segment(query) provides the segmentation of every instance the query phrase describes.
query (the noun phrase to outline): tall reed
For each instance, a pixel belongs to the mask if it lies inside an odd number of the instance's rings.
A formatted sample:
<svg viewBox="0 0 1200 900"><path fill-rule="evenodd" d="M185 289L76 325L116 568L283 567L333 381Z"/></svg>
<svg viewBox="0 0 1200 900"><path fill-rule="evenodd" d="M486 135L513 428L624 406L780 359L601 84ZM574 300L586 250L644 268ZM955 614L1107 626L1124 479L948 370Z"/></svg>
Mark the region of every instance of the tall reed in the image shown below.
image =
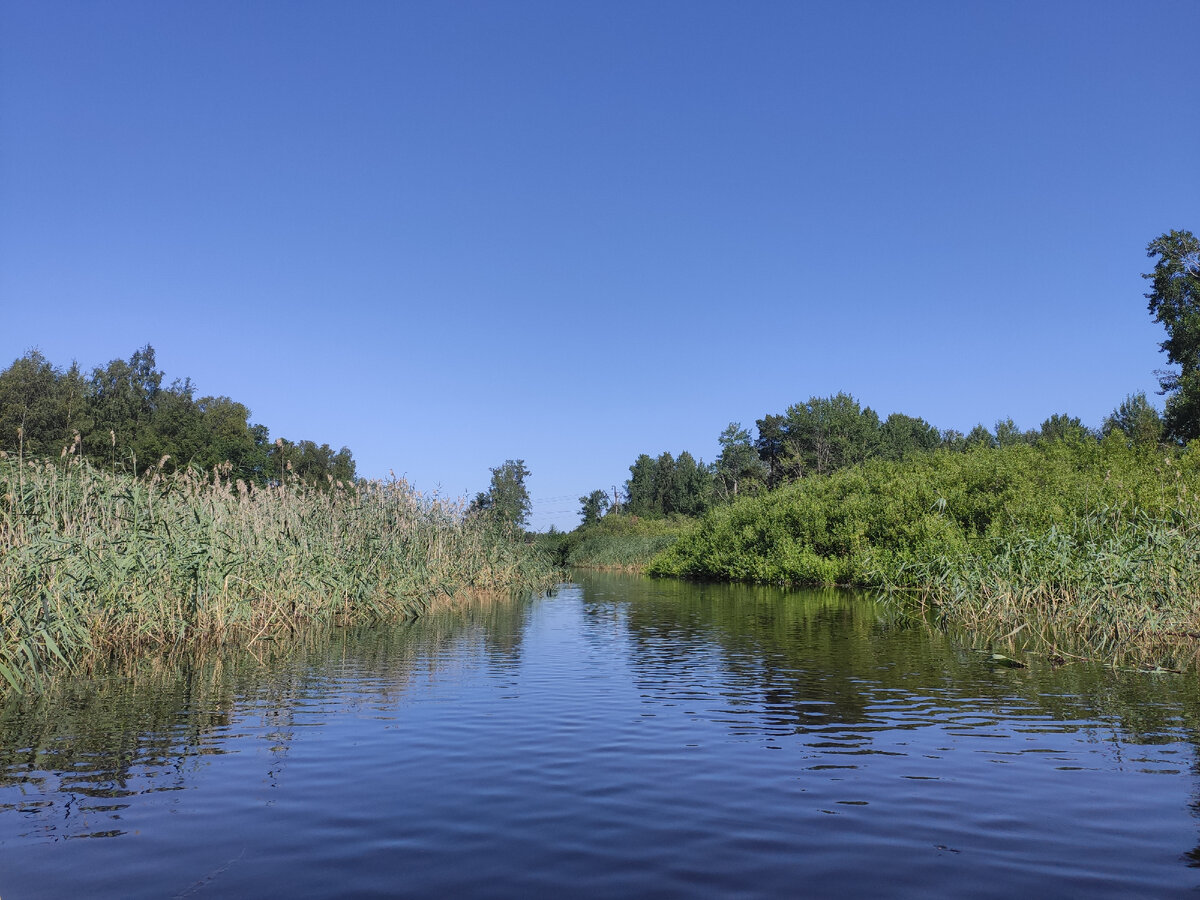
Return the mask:
<svg viewBox="0 0 1200 900"><path fill-rule="evenodd" d="M93 653L144 647L166 647L235 640L251 642L288 633L305 622L349 623L419 616L446 597L532 589L549 584L552 576L549 562L486 518L468 515L463 504L424 496L402 480L332 484L326 492L291 482L263 488L228 478L228 472L186 470L166 478L157 469L141 479L105 473L68 454L58 461L28 462L0 456L0 680L21 690Z"/></svg>

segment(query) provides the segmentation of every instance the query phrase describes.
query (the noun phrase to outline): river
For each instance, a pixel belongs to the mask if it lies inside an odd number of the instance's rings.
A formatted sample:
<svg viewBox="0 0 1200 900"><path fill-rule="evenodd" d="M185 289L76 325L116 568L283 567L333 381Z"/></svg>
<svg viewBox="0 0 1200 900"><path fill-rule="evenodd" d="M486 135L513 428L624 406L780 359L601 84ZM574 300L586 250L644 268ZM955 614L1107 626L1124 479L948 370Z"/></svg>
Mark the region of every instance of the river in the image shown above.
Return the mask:
<svg viewBox="0 0 1200 900"><path fill-rule="evenodd" d="M583 575L548 596L435 615L405 626L333 631L172 663L150 658L85 679L63 680L41 697L0 702L0 897L517 897L1176 896L1200 888L1197 743L1200 738L1200 693L1195 675L1152 674L1031 658L1010 669L981 647L910 621L864 595L657 581L632 576Z"/></svg>

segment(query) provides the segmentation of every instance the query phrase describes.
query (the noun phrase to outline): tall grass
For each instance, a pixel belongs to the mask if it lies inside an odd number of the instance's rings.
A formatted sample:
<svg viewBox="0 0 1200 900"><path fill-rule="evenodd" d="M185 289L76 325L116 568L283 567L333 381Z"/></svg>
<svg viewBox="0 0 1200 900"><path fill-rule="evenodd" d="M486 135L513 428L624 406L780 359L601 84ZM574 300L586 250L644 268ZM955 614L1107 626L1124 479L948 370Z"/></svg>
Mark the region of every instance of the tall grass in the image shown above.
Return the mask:
<svg viewBox="0 0 1200 900"><path fill-rule="evenodd" d="M1200 623L1200 446L1186 452L1130 448L1116 438L1104 442L1078 441L960 453L942 452L895 462L878 461L825 477L806 479L783 490L714 510L694 529L649 563L650 574L781 584L847 584L878 587L935 608L941 617L1000 634L1019 629L1028 637L1052 643L1074 641L1105 657L1128 651L1173 658L1191 657Z"/></svg>
<svg viewBox="0 0 1200 900"><path fill-rule="evenodd" d="M308 622L351 623L418 616L446 597L540 588L552 580L550 562L483 517L467 515L462 505L423 496L403 481L332 484L326 492L293 483L259 488L216 471L136 478L107 474L69 455L56 462L0 458L0 676L11 688L24 689L92 654L143 647L169 647L235 640L250 642L275 637Z"/></svg>

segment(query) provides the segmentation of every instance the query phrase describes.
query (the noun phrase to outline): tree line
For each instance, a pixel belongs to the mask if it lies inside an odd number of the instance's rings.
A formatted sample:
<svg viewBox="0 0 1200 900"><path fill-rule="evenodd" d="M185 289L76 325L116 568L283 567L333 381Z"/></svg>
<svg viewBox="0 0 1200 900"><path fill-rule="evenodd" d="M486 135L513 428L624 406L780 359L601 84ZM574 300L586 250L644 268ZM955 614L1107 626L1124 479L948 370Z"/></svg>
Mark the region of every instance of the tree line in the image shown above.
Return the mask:
<svg viewBox="0 0 1200 900"><path fill-rule="evenodd" d="M127 360L115 359L87 374L74 362L65 370L54 366L39 350L31 350L0 373L0 450L25 458L79 455L97 466L138 475L151 466L168 473L189 465L207 469L226 464L231 476L255 483L292 479L319 486L353 482L357 473L351 450L309 440L270 439L268 427L250 422L250 409L226 396L200 396L190 377L166 383L164 373L157 369L154 348L147 343Z"/></svg>
<svg viewBox="0 0 1200 900"><path fill-rule="evenodd" d="M829 397L815 397L756 420L754 432L734 421L718 437L720 453L710 466L684 451L679 456L641 454L633 463L622 494L609 502L606 492L598 490L579 498L584 526L593 523L610 510L641 516L699 515L712 506L779 487L806 477L826 475L873 459L900 460L912 454L938 451L959 452L979 447L996 448L1058 440L1099 440L1117 433L1133 446L1182 445L1200 437L1200 241L1188 231L1169 231L1148 244L1147 255L1157 259L1153 272L1144 275L1153 289L1145 295L1151 315L1166 329L1167 339L1159 345L1174 368L1157 372L1166 403L1161 415L1142 392L1128 395L1094 431L1077 417L1062 413L1050 416L1036 429L1022 431L1009 417L996 422L991 430L981 423L967 433L939 429L922 418L894 412L885 419L843 391Z"/></svg>

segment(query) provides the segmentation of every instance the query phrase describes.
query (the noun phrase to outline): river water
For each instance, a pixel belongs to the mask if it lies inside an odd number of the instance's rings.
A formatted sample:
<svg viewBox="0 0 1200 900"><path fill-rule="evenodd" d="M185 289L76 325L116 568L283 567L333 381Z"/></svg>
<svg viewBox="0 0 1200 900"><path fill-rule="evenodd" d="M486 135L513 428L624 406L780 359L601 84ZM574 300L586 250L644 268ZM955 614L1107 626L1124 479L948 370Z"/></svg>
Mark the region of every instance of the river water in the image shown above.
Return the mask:
<svg viewBox="0 0 1200 900"><path fill-rule="evenodd" d="M823 896L1176 896L1200 888L1197 742L1200 737L1200 693L1195 676L1157 675L1030 659L1023 670L999 665L985 649L905 620L863 595L691 584L589 574L545 597L438 615L403 627L330 632L171 665L152 659L90 679L58 684L49 695L0 705L0 898L34 897Z"/></svg>

